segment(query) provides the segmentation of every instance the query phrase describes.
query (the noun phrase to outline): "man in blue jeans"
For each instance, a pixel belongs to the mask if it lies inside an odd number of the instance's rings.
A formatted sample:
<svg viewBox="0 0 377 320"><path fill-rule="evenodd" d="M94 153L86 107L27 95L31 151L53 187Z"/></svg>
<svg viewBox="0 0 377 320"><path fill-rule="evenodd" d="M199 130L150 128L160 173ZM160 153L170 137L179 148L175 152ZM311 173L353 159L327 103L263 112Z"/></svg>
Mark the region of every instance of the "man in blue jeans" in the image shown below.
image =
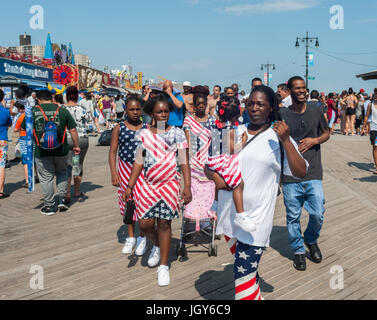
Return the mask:
<svg viewBox="0 0 377 320"><path fill-rule="evenodd" d="M290 245L294 253L294 267L298 270L306 270L305 249L304 244L308 247L311 260L316 263L322 262L322 255L317 243L323 223L325 209L324 205L325 201L322 182L323 176L323 171L322 167L320 145L329 140L330 136L328 125L323 113L321 109L307 103L306 94L306 85L304 80L300 77L296 76L291 78L288 82L288 87L290 91L292 99L292 105L286 108L281 108L281 113L282 117L289 127L291 136L297 143L300 151L309 164L308 172L304 179L299 179L292 177L283 176L283 194L287 217L287 225L289 236ZM300 220L303 207L309 214L309 223L302 237Z"/></svg>

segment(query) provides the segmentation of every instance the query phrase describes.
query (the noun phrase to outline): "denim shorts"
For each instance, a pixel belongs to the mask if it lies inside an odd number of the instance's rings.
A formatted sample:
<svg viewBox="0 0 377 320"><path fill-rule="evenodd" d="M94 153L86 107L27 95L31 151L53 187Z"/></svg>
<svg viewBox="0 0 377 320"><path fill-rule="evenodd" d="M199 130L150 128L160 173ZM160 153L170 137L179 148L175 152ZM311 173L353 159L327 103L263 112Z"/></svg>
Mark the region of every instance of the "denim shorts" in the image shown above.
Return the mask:
<svg viewBox="0 0 377 320"><path fill-rule="evenodd" d="M8 141L2 140L0 140L0 168L5 168L6 164L8 148Z"/></svg>

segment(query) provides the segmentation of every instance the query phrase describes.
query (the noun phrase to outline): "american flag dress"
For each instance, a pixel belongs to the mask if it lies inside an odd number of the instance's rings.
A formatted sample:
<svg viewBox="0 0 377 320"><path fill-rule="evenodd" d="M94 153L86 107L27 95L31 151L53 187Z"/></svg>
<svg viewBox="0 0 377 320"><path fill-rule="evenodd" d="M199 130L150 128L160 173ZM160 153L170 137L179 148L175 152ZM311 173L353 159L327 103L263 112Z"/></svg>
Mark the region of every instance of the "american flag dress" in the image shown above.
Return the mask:
<svg viewBox="0 0 377 320"><path fill-rule="evenodd" d="M178 171L177 160L177 151L188 148L186 137L182 129L173 126L168 132L155 134L149 129L143 129L134 137L138 142L138 146L139 152L144 152L144 173L145 183L135 186L134 198L136 207L136 214L139 219L151 219L156 218L160 219L171 220L178 217L180 198L180 175Z"/></svg>
<svg viewBox="0 0 377 320"><path fill-rule="evenodd" d="M118 142L118 174L120 181L120 186L118 189L118 202L121 214L124 215L124 212L126 203L123 201L122 196L126 191L135 158L135 154L138 144L138 143L135 139L135 135L137 131L130 130L122 121L120 124L120 130ZM142 173L138 179L136 184L139 188L140 184L144 183L144 177ZM133 221L138 221L137 217L136 212L134 212ZM146 124L143 124L142 129L146 129ZM135 190L133 193L133 197L135 197Z"/></svg>
<svg viewBox="0 0 377 320"><path fill-rule="evenodd" d="M215 117L209 116L207 120L203 122L199 122L192 116L187 116L184 121L183 126L183 130L189 133L189 138L191 178L191 184L192 200L185 208L185 215L195 217L204 216L208 213L215 198L215 185L213 181L208 180L204 173L204 166L208 159L208 153L211 142L212 133L211 131L215 124Z"/></svg>
<svg viewBox="0 0 377 320"><path fill-rule="evenodd" d="M217 127L212 130L212 141L207 162L208 169L217 173L222 177L228 186L234 190L242 181L240 168L239 167L238 152L230 156L229 146L224 142L230 138L230 129L228 128L218 129Z"/></svg>

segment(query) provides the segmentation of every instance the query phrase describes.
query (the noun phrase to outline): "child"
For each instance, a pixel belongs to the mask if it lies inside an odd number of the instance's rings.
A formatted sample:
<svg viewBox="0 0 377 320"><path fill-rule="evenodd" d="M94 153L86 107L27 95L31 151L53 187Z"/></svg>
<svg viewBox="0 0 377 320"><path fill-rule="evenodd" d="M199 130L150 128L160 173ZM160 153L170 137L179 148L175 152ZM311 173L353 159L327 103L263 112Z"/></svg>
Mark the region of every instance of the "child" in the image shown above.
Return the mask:
<svg viewBox="0 0 377 320"><path fill-rule="evenodd" d="M247 232L253 232L257 228L250 218L247 212L244 212L243 203L243 183L239 166L238 157L238 153L246 143L247 139L246 126L239 126L238 119L240 116L240 103L238 99L234 97L230 97L224 96L218 103L217 110L219 119L216 122L215 130L213 136L218 138L213 138L213 143L206 166L208 170L215 172L223 179L228 187L228 191L233 191L233 197L237 213L234 223ZM217 203L216 199L212 208L216 211Z"/></svg>
<svg viewBox="0 0 377 320"><path fill-rule="evenodd" d="M185 207L185 214L188 217L207 217L210 213L212 218L213 213L209 212L215 197L215 184L205 176L204 171L205 164L208 158L208 153L211 142L211 131L215 124L216 117L206 114L207 102L207 97L209 94L209 90L201 86L195 86L193 93L193 114L186 117L183 124L183 129L189 142L190 152L191 184L191 189L193 200Z"/></svg>
<svg viewBox="0 0 377 320"><path fill-rule="evenodd" d="M118 124L113 130L111 144L109 154L109 162L112 180L112 184L118 188L118 199L121 215L124 215L126 203L123 199L123 195L126 190L129 180L131 171L135 158L135 152L138 144L135 139L135 135L138 130L146 128L146 125L141 122L141 104L137 96L131 95L126 102L126 107L125 111L128 119ZM135 223L137 219L135 211L132 224L127 225L128 231L128 237L122 250L123 254L130 254L135 246L135 255L140 256L144 255L146 248L146 238L141 234L136 240L135 235ZM141 175L136 184L140 185L143 181L143 175ZM117 151L119 156L118 165L118 172L116 168L116 159Z"/></svg>
<svg viewBox="0 0 377 320"><path fill-rule="evenodd" d="M182 197L184 204L188 204L191 200L191 186L190 169L188 161L188 147L186 138L182 129L167 124L170 113L174 107L171 101L161 95L148 101L144 107L144 112L152 117L152 126L148 129L141 130L135 139L139 140L139 145L136 158L125 194L123 198L127 200L134 187L135 202L140 228L152 242L154 246L148 261L149 267L156 267L160 261L158 272L158 286L169 286L170 280L168 262L169 252L171 244L171 220L178 217L180 198L180 179L176 159L177 151L184 182ZM144 168L145 182L140 188L136 183ZM154 227L157 222L157 228Z"/></svg>
<svg viewBox="0 0 377 320"><path fill-rule="evenodd" d="M17 102L15 104L19 112L19 116L16 118L13 131L16 133L20 133L19 143L20 149L21 154L22 164L24 167L25 180L26 180L25 184L21 187L26 188L28 188L28 177L27 156L27 147L26 130L21 129L21 125L25 117L25 107L21 103Z"/></svg>

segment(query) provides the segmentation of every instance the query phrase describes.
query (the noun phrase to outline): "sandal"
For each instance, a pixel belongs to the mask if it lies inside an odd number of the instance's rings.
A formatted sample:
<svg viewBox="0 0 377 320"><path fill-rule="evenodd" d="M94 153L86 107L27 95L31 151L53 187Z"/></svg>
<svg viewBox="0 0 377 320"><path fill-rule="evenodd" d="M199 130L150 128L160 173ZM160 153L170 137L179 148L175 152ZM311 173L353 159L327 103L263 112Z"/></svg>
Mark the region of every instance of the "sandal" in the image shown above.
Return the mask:
<svg viewBox="0 0 377 320"><path fill-rule="evenodd" d="M0 199L4 199L9 197L10 195L3 192L0 192Z"/></svg>
<svg viewBox="0 0 377 320"><path fill-rule="evenodd" d="M372 174L377 175L377 170L372 172L374 173Z"/></svg>

